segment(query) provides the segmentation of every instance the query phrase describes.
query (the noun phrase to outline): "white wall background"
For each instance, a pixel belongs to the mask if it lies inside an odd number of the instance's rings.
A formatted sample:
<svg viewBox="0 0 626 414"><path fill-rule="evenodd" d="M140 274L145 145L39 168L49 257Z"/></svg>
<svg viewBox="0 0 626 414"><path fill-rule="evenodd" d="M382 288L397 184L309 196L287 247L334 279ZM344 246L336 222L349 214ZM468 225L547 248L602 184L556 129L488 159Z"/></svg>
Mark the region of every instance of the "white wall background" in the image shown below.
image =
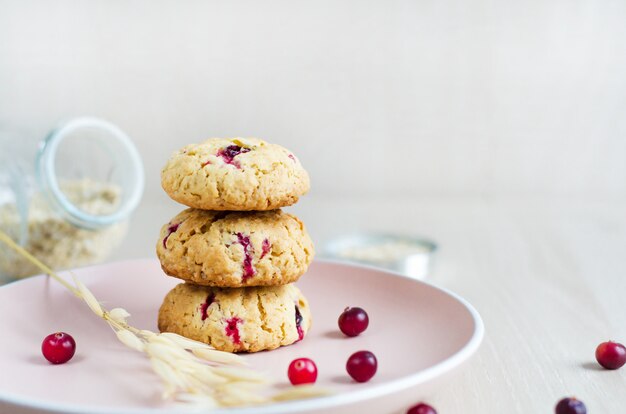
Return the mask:
<svg viewBox="0 0 626 414"><path fill-rule="evenodd" d="M145 159L148 194L160 194L158 172L171 150L210 136L260 136L288 147L298 154L313 177L314 194L333 196L446 196L515 194L626 198L626 2L622 0L516 0L236 1L93 0L89 1L0 1L0 128L17 127L42 135L62 117L87 114L101 116L118 124L134 138Z"/></svg>

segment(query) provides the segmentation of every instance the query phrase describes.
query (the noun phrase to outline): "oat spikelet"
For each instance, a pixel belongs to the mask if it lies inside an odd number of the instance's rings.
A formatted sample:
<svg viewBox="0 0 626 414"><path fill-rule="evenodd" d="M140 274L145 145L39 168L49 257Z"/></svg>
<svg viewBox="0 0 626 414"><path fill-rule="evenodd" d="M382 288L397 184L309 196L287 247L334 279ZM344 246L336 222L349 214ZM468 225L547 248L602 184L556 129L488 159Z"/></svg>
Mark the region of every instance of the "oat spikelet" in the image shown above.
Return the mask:
<svg viewBox="0 0 626 414"><path fill-rule="evenodd" d="M99 316L102 317L104 312L101 306L91 291L89 291L85 285L74 276L73 275L73 279L76 287L80 293L81 297L85 303L89 306L92 311Z"/></svg>
<svg viewBox="0 0 626 414"><path fill-rule="evenodd" d="M212 349L210 346L204 343L192 340L177 334L168 332L164 332L159 335L162 338L166 338L171 341L175 343L185 349L190 350L194 350L199 349L204 350L208 350ZM242 357L238 359L243 360Z"/></svg>
<svg viewBox="0 0 626 414"><path fill-rule="evenodd" d="M243 368L237 367L224 366L213 368L213 371L219 375L229 379L233 381L250 382L255 382L262 383L267 382L267 377L263 374L245 367Z"/></svg>
<svg viewBox="0 0 626 414"><path fill-rule="evenodd" d="M130 315L125 309L121 308L114 308L108 312L110 318L120 324L126 324L127 318L131 317L130 316Z"/></svg>
<svg viewBox="0 0 626 414"><path fill-rule="evenodd" d="M200 410L208 410L220 407L215 400L215 399L207 395L201 394L196 394L182 393L177 396L176 401L183 404L187 405L191 405Z"/></svg>
<svg viewBox="0 0 626 414"><path fill-rule="evenodd" d="M125 345L132 349L133 349L139 352L144 352L145 348L144 342L133 333L126 329L123 329L116 331L117 338Z"/></svg>
<svg viewBox="0 0 626 414"><path fill-rule="evenodd" d="M219 351L212 349L191 349L191 352L197 357L205 361L225 364L232 365L236 365L243 366L247 365L247 361L239 356L235 354L227 353Z"/></svg>
<svg viewBox="0 0 626 414"><path fill-rule="evenodd" d="M330 395L332 391L313 385L299 385L288 389L288 390L274 395L272 398L275 401L285 401L303 399L313 398L325 396Z"/></svg>

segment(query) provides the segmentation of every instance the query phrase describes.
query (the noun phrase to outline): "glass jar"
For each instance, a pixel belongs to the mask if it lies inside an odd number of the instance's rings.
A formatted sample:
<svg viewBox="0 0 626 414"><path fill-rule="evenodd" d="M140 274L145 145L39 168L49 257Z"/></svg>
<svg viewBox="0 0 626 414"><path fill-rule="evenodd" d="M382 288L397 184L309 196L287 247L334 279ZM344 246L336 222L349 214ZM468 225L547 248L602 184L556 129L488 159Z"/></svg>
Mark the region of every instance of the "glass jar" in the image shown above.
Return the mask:
<svg viewBox="0 0 626 414"><path fill-rule="evenodd" d="M104 260L126 235L128 217L139 203L143 191L144 177L142 162L138 152L129 137L115 125L97 118L82 117L70 120L51 131L44 140L36 139L18 133L0 130L0 229L40 260L55 270L91 264ZM38 269L0 242L0 283L41 272Z"/></svg>

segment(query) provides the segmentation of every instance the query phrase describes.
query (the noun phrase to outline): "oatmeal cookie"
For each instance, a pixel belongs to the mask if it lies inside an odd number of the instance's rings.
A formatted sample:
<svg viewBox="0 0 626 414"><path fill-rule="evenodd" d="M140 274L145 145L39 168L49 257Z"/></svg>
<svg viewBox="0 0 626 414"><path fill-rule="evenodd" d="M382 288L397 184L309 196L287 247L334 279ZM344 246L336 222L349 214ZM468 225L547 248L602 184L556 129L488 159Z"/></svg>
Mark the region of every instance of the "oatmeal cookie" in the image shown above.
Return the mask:
<svg viewBox="0 0 626 414"><path fill-rule="evenodd" d="M200 285L227 287L283 285L296 281L308 268L314 254L313 244L303 224L297 217L279 210L256 212L224 212L193 209L186 209L162 227L156 247L157 255L166 274Z"/></svg>
<svg viewBox="0 0 626 414"><path fill-rule="evenodd" d="M297 158L289 151L281 146L252 138L213 138L198 144L191 144L175 152L170 158L161 173L162 187L172 199L190 207L208 210L258 211L275 209L296 203L301 196L308 192L310 185L308 175Z"/></svg>
<svg viewBox="0 0 626 414"><path fill-rule="evenodd" d="M311 317L308 303L297 287L289 285L269 287L229 288L218 288L181 283L168 293L159 311L158 327L161 332L172 332L210 345L219 350L230 352L256 352L264 350L270 350L299 341L305 336L311 326Z"/></svg>

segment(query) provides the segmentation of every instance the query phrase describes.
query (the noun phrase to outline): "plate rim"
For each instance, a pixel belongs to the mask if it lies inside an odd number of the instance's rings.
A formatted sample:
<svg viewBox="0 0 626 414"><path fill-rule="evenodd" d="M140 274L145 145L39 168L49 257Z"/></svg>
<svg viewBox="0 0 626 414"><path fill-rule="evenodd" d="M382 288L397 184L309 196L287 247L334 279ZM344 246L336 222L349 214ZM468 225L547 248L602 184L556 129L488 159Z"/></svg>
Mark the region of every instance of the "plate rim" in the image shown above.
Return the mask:
<svg viewBox="0 0 626 414"><path fill-rule="evenodd" d="M262 409L272 406L272 414L284 414L304 412L314 409L325 409L344 406L364 400L368 400L408 389L445 374L467 361L480 348L485 332L484 322L478 311L464 298L446 288L393 271L370 265L335 259L324 258L314 260L314 262L375 271L394 277L425 285L449 296L461 304L471 317L474 324L474 329L471 337L460 349L451 356L432 366L412 374L367 388L340 394L332 394L324 397L245 407L210 410L214 414L259 414ZM33 400L0 391L0 402L11 404L18 407L39 410L43 413L55 413L80 414L84 413L101 414L158 414L195 411L194 409L176 405L165 408L128 408L120 407L113 410L79 405L71 405L64 403L52 403L39 400ZM143 262L154 264L158 260L153 258L137 258L116 261L66 270L58 272L61 274L101 267ZM18 284L32 282L40 278L46 278L45 273L0 285L0 290Z"/></svg>

